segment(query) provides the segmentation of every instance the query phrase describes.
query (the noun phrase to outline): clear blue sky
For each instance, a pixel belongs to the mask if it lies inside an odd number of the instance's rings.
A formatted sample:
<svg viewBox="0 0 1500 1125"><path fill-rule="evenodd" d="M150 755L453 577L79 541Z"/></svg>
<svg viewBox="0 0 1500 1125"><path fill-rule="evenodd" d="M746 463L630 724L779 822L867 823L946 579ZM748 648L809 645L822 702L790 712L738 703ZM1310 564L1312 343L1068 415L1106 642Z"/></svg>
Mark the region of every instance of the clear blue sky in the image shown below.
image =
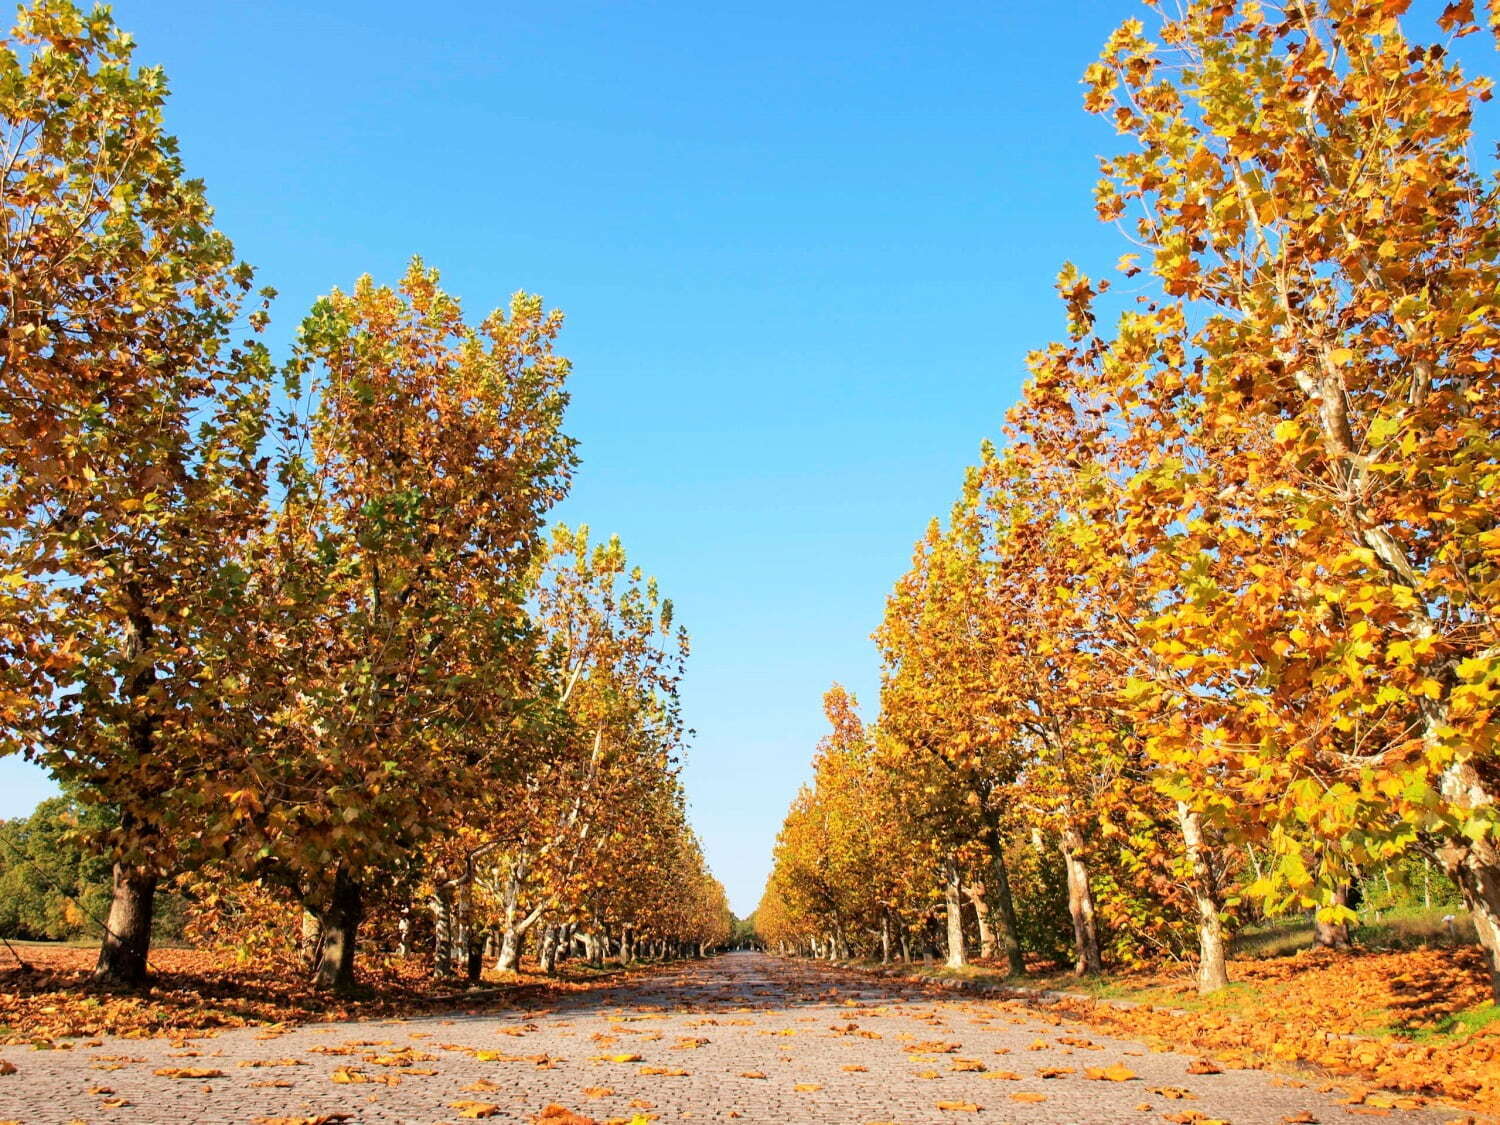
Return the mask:
<svg viewBox="0 0 1500 1125"><path fill-rule="evenodd" d="M1114 150L1112 131L1081 111L1079 77L1114 24L1137 6L1102 0L1033 3L783 2L407 2L118 0L115 16L137 36L140 61L164 64L174 87L168 120L242 255L279 291L275 336L283 341L313 298L366 272L391 281L414 252L427 258L475 317L525 287L568 313L562 349L576 362L569 430L580 439L583 466L561 517L620 534L634 557L658 576L695 640L684 705L697 734L684 773L694 821L740 915L757 903L776 831L822 731L821 692L837 677L873 711L878 664L868 636L928 517L946 509L982 437L994 436L1021 383L1023 355L1063 329L1050 284L1065 257L1099 274L1125 247L1091 215L1095 154ZM25 763L0 760L0 817L27 813L48 783Z"/></svg>

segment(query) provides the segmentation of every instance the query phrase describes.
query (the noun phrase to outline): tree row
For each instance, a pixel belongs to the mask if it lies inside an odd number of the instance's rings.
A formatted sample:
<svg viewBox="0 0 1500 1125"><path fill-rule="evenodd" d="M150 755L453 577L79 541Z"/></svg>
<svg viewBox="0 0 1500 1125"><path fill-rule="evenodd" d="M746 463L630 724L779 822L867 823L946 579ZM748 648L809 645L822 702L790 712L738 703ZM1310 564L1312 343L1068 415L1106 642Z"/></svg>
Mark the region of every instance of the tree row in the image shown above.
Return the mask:
<svg viewBox="0 0 1500 1125"><path fill-rule="evenodd" d="M1068 265L1058 278L1068 337L1029 356L1029 379L998 449L986 446L947 519L927 529L875 635L884 660L879 722L867 732L840 691L828 698L833 729L816 762L816 782L791 808L756 929L769 940L820 947L890 942L936 899L946 903L950 949L962 947L962 902L971 897L997 954L1020 972L1025 951L1057 940L1027 927L1035 896L1057 887L1077 968L1099 969L1102 929L1121 953L1167 951L1183 925L1195 932L1200 989L1224 985L1227 930L1248 916L1314 911L1326 941L1345 940L1353 888L1381 873L1438 869L1463 898L1500 990L1500 630L1500 244L1496 181L1475 166L1473 117L1491 88L1455 62L1457 41L1477 31L1470 4L1452 4L1414 39L1408 4L1302 0L1282 5L1201 0L1121 24L1085 77L1085 107L1116 127L1121 151L1102 160L1096 210L1131 241L1115 288Z"/></svg>
<svg viewBox="0 0 1500 1125"><path fill-rule="evenodd" d="M661 952L722 942L731 920L687 821L676 769L684 737L677 695L687 644L666 600L614 541L592 542L586 529L544 529L577 464L563 425L568 364L554 349L562 317L526 293L474 324L419 260L395 287L364 279L317 302L300 325L289 357L277 363L263 339L271 290L257 292L164 127L165 77L132 61L133 44L102 7L86 13L66 0L34 0L0 46L4 233L0 253L0 750L39 762L100 817L88 843L115 865L98 973L128 983L145 978L156 893L168 880L206 900L243 883L308 913L307 955L323 985L351 984L359 927L373 912L431 906L437 969L447 971L495 938L501 968L513 968L526 935L541 932L559 949L578 936Z"/></svg>

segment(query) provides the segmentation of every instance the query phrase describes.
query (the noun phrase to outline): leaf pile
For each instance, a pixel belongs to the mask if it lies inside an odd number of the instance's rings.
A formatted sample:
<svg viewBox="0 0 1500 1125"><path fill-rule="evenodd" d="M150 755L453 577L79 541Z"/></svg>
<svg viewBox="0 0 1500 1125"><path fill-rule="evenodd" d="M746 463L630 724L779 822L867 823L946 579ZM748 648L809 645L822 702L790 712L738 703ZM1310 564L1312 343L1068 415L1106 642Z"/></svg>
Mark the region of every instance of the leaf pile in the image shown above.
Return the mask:
<svg viewBox="0 0 1500 1125"><path fill-rule="evenodd" d="M1191 986L1178 979L1163 987L1165 977L1135 979L1160 985L1146 993L1154 1002L1131 1010L1066 998L1052 1008L1110 1032L1183 1049L1185 1045L1212 1052L1221 1062L1253 1066L1267 1061L1309 1065L1336 1076L1359 1078L1386 1088L1451 1099L1483 1112L1500 1112L1500 1022L1493 1022L1466 1037L1430 1035L1458 1015L1481 1008L1487 1001L1487 971L1479 948L1337 955L1310 950L1287 958L1235 962L1231 977L1250 986L1250 991L1230 994L1199 1008L1177 1008L1193 1002Z"/></svg>
<svg viewBox="0 0 1500 1125"><path fill-rule="evenodd" d="M89 980L98 952L92 948L61 947L26 947L30 972L11 967L0 970L0 1045L102 1035L151 1037L250 1025L390 1017L461 1007L544 1006L549 995L592 988L589 976L552 978L522 973L481 996L469 997L431 979L429 962L423 957L369 959L363 973L368 986L356 999L339 999L312 989L294 969L274 963L238 964L226 953L169 947L152 952L155 986L145 993L102 991ZM617 985L624 974L608 978Z"/></svg>

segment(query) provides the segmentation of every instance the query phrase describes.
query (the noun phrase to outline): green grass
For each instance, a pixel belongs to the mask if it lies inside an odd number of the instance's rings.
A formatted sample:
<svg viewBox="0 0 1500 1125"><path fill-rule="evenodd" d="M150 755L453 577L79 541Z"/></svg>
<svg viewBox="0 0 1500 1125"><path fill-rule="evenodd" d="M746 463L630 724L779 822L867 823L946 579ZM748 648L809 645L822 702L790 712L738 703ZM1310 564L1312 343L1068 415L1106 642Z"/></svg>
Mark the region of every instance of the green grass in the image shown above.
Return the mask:
<svg viewBox="0 0 1500 1125"><path fill-rule="evenodd" d="M75 939L35 941L12 938L6 939L10 945L20 948L72 948L95 947L99 946L99 939L95 937L83 937ZM0 951L3 951L4 946L0 944ZM153 943L159 945L163 943Z"/></svg>
<svg viewBox="0 0 1500 1125"><path fill-rule="evenodd" d="M1395 1036L1414 1042L1438 1043L1460 1041L1494 1024L1500 1024L1500 1005L1489 1004L1482 1007L1460 1011L1445 1018L1434 1027L1413 1028L1394 1024L1377 1029L1370 1034Z"/></svg>

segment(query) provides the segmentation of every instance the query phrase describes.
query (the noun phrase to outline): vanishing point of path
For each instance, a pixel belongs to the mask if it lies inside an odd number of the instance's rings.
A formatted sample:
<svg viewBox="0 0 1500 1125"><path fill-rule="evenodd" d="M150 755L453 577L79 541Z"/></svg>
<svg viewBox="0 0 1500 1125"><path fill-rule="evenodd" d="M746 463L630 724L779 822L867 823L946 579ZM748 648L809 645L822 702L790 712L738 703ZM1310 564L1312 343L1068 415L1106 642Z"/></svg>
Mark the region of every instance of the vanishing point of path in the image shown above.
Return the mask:
<svg viewBox="0 0 1500 1125"><path fill-rule="evenodd" d="M178 1047L165 1040L110 1039L69 1050L4 1050L17 1072L0 1078L0 1119L25 1123L249 1123L261 1118L315 1119L331 1113L353 1122L455 1122L480 1113L495 1121L530 1121L552 1104L600 1121L643 1115L660 1122L737 1120L756 1123L995 1122L1097 1123L1226 1120L1238 1125L1292 1121L1363 1122L1339 1097L1256 1070L1189 1075L1192 1055L1152 1052L1141 1044L1100 1036L1083 1026L1035 1018L1026 1009L755 954L731 954L558 996L552 1008L226 1031ZM1386 1120L1437 1123L1454 1116L1435 1106L1418 1111L1388 1110ZM1120 1081L1088 1077L1086 1072L1118 1066L1137 1076ZM170 1068L201 1072L187 1078L156 1074Z"/></svg>

